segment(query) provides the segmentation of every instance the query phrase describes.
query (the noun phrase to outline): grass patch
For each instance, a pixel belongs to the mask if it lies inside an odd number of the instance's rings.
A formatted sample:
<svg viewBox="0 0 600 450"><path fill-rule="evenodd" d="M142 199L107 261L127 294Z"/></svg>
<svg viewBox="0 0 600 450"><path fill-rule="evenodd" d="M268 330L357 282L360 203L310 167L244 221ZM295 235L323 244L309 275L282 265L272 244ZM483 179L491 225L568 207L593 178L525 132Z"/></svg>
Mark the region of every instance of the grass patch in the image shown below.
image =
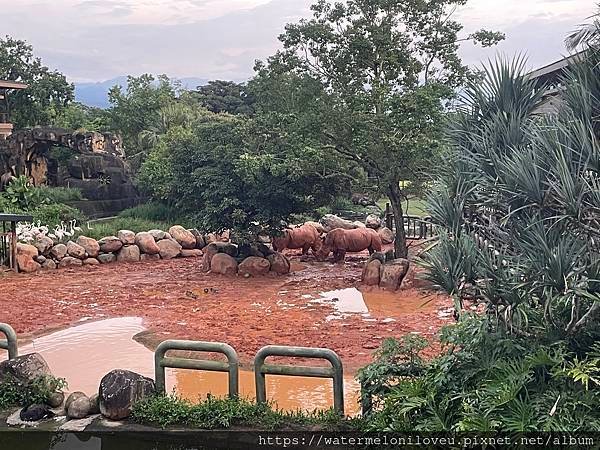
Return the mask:
<svg viewBox="0 0 600 450"><path fill-rule="evenodd" d="M171 426L182 426L203 429L226 429L237 426L244 427L250 427L269 430L319 425L330 430L348 429L352 421L341 417L332 410L309 412L287 412L276 410L269 404L260 404L242 399L222 399L209 397L206 401L195 404L172 395L167 396L152 396L135 404L132 413L133 420L141 424L158 426L165 428Z"/></svg>
<svg viewBox="0 0 600 450"><path fill-rule="evenodd" d="M119 217L114 219L98 222L90 223L81 227L83 229L79 234L98 240L105 237L118 235L117 234L119 230L129 230L135 233L157 229L165 231L177 223L170 223L159 221L153 221L136 218L127 218Z"/></svg>
<svg viewBox="0 0 600 450"><path fill-rule="evenodd" d="M414 197L410 197L408 201L408 207L407 202L403 202L404 213L410 216L421 217L425 217L429 215L427 212L427 204L426 200L420 198ZM377 204L381 209L385 211L386 205L390 201L385 197L378 200Z"/></svg>
<svg viewBox="0 0 600 450"><path fill-rule="evenodd" d="M66 388L67 384L64 379L47 376L38 377L28 384L21 383L14 379L10 379L0 382L0 410L5 410L10 407L17 406L21 406L25 407L34 404L42 404L48 401L51 394Z"/></svg>

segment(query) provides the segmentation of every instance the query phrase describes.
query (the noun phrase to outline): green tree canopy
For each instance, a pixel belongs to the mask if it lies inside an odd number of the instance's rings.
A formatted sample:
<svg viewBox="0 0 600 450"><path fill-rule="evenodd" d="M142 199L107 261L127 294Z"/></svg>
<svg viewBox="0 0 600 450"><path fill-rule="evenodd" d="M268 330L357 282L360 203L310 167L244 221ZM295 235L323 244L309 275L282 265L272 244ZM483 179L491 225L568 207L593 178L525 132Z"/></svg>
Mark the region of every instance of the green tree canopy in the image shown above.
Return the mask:
<svg viewBox="0 0 600 450"><path fill-rule="evenodd" d="M0 79L26 83L29 87L24 90L11 92L9 96L9 105L12 122L19 128L41 125L52 125L54 120L67 106L74 99L74 86L67 81L64 75L57 71L53 71L43 65L41 59L35 56L32 46L23 41L6 36L4 39L0 38Z"/></svg>
<svg viewBox="0 0 600 450"><path fill-rule="evenodd" d="M244 85L230 81L214 80L203 86L198 86L197 90L194 92L194 96L202 106L212 112L217 113L225 112L232 114L244 114L248 115L253 113L253 108L254 98L247 91Z"/></svg>

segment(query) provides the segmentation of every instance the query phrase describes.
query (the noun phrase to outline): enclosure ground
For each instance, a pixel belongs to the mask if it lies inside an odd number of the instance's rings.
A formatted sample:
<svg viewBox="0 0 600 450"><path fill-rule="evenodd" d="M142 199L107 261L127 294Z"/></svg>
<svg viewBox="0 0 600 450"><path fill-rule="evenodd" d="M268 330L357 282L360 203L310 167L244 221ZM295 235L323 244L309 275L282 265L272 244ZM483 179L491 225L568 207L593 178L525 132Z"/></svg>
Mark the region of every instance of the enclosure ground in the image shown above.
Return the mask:
<svg viewBox="0 0 600 450"><path fill-rule="evenodd" d="M447 297L430 291L411 269L401 292L390 294L363 290L369 314L336 314L331 303L320 301L321 293L341 289L360 287L361 266L369 255L363 254L349 257L344 265L317 262L312 258L302 261L299 254L291 252L294 272L290 275L248 279L240 277L231 278L201 273L201 259L182 259L75 268L27 275L10 275L0 278L0 322L10 323L18 333L21 345L33 337L87 321L118 317L142 317L148 330L137 338L151 349L164 339L189 339L227 342L237 350L244 365L249 365L258 349L269 344L306 346L331 348L341 356L347 370L353 371L369 362L373 352L386 337L399 337L410 332L418 332L435 344L428 351L430 355L436 352L435 335L443 325L453 320L448 312L451 302Z"/></svg>

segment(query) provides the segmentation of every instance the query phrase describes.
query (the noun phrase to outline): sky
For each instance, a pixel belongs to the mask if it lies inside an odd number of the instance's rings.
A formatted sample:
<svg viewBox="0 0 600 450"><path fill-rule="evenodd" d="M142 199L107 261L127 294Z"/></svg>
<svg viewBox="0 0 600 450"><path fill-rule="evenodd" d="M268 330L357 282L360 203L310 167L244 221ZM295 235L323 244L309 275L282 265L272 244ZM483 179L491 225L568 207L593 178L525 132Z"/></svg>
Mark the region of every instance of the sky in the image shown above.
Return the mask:
<svg viewBox="0 0 600 450"><path fill-rule="evenodd" d="M309 8L312 0L0 0L0 34L26 40L31 43L45 64L66 74L70 81L79 82L103 81L122 75L148 73L165 73L173 77L195 77L242 81L252 76L255 59L265 59L279 48L277 37L288 23L310 15ZM456 18L463 23L465 34L481 28L503 31L508 39L493 50L478 48L467 42L461 50L464 61L471 65L477 65L499 53L506 55L525 54L532 69L555 61L565 54L564 36L596 11L595 0L471 0L456 12Z"/></svg>

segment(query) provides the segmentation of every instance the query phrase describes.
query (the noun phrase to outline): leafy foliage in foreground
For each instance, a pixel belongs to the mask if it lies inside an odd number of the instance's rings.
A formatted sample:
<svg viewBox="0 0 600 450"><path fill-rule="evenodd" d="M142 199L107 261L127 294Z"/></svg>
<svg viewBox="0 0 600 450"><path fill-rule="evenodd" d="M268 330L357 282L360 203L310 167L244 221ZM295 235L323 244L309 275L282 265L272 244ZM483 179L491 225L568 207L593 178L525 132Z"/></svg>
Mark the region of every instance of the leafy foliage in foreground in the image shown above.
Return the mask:
<svg viewBox="0 0 600 450"><path fill-rule="evenodd" d="M42 404L46 402L52 393L62 390L67 386L64 379L56 378L49 376L43 376L37 378L28 384L23 384L13 379L8 379L0 382L0 410L4 410L12 406L28 406L34 404Z"/></svg>
<svg viewBox="0 0 600 450"><path fill-rule="evenodd" d="M195 404L172 395L150 397L135 404L132 413L134 420L140 423L160 426L164 428L171 426L185 426L204 429L225 429L238 426L246 426L257 427L261 429L277 429L297 426L316 425L326 426L331 429L339 428L345 421L336 413L332 410L308 413L298 412L285 412L274 410L269 404L259 404L241 399L221 399L209 397L206 401Z"/></svg>
<svg viewBox="0 0 600 450"><path fill-rule="evenodd" d="M469 432L600 431L600 380L598 376L600 346L597 342L589 350L586 362L581 361L576 353L570 350L568 342L519 338L494 330L489 318L467 314L457 325L448 327L443 331L442 342L447 346L445 353L428 363L416 358L417 365L398 364L394 361L408 361L415 348L410 342L388 342L380 352L376 361L361 371L362 380L368 374L382 374L370 379L370 391L378 396L374 411L362 424L366 431L465 431Z"/></svg>

